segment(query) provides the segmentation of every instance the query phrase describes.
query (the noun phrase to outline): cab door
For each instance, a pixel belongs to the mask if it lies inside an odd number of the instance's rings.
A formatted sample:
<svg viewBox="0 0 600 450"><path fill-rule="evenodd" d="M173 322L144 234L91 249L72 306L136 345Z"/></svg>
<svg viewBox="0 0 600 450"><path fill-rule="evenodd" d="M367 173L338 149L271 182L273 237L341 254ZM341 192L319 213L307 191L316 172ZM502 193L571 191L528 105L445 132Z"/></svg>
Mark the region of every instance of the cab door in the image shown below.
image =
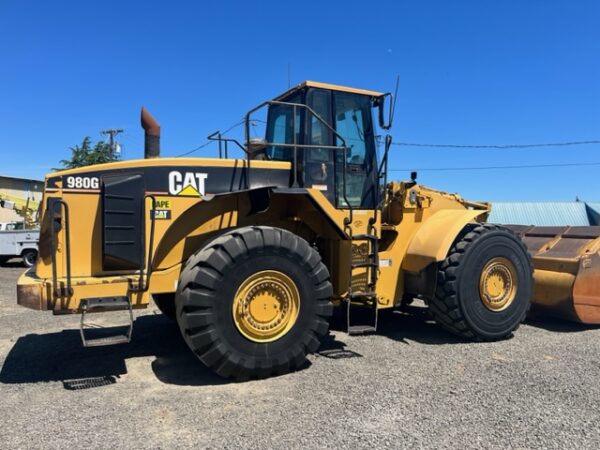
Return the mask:
<svg viewBox="0 0 600 450"><path fill-rule="evenodd" d="M336 176L338 186L337 193L337 204L339 208L346 208L350 206L356 209L372 209L376 208L378 183L374 131L371 112L371 101L368 96L342 92L333 92L333 112L335 119L334 123L337 133L343 137L347 146L345 177L344 176L344 156L342 152L338 152ZM343 197L343 184L345 178L346 188L346 198ZM336 138L336 145L343 145L339 138Z"/></svg>
<svg viewBox="0 0 600 450"><path fill-rule="evenodd" d="M336 205L335 178L335 168L336 152L330 148L309 147L304 150L304 187L321 190L332 204ZM309 89L307 95L307 105L324 121L331 126L332 108L331 91L319 89ZM312 114L306 114L307 144L314 146L322 145L327 146L333 146L333 134L325 124Z"/></svg>

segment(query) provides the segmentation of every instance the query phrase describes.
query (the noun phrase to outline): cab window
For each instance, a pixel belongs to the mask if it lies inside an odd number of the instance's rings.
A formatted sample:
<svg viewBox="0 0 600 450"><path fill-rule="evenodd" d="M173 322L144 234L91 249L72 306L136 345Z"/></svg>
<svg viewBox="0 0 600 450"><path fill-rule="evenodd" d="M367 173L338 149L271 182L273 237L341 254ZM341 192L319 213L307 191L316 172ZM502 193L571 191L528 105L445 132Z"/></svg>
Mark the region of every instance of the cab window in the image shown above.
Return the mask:
<svg viewBox="0 0 600 450"><path fill-rule="evenodd" d="M267 142L275 144L294 144L294 123L295 121L296 139L296 143L301 145L302 141L301 124L302 108L296 108L296 117L294 117L294 107L285 105L271 105L269 108L267 124L266 137ZM267 158L272 160L287 161L293 161L293 148L273 145L266 149ZM284 100L286 103L302 103L302 95L296 95Z"/></svg>
<svg viewBox="0 0 600 450"><path fill-rule="evenodd" d="M310 89L308 95L308 104L319 117L329 125L331 122L331 94L329 91L317 89ZM313 114L310 114L309 125L309 144L314 145L319 145L332 146L332 134L329 128ZM333 161L333 155L330 149L312 148L307 150L307 160L313 162L326 162Z"/></svg>
<svg viewBox="0 0 600 450"><path fill-rule="evenodd" d="M346 162L347 167L346 174L346 197L352 207L374 208L375 173L373 164L375 151L373 130L371 118L371 103L369 98L365 96L341 92L334 92L334 103L335 125L336 130L344 139L348 148ZM338 191L341 195L342 173L340 168L338 172ZM339 206L344 206L345 200L339 197ZM344 145L338 137L336 145Z"/></svg>

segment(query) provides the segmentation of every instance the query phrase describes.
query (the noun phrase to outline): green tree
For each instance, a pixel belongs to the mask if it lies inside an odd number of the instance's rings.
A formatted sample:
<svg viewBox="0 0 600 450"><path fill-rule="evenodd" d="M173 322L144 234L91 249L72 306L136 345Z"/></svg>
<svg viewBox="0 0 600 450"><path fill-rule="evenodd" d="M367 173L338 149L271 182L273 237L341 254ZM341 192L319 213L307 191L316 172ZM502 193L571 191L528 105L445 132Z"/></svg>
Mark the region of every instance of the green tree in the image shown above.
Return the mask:
<svg viewBox="0 0 600 450"><path fill-rule="evenodd" d="M100 141L95 143L92 148L92 139L87 135L80 144L70 148L72 154L70 159L66 159L59 161L62 166L59 170L75 168L85 166L117 161L118 159L111 151L110 146L108 143Z"/></svg>

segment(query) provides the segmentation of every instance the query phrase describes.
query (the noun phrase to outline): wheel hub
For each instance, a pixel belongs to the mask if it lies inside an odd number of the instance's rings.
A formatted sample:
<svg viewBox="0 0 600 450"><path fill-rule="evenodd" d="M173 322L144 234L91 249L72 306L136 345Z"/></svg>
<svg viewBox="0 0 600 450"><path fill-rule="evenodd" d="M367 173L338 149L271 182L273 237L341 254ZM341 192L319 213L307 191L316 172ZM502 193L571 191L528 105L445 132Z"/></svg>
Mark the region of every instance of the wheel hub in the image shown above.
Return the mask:
<svg viewBox="0 0 600 450"><path fill-rule="evenodd" d="M489 261L484 267L480 276L480 296L483 303L489 310L497 312L506 309L515 300L517 289L517 282L516 269L511 261L503 257L496 257Z"/></svg>
<svg viewBox="0 0 600 450"><path fill-rule="evenodd" d="M234 298L233 307L233 316L236 327L244 336L255 342L272 342L284 336L294 325L298 316L300 300L298 290L294 282L286 275L278 271L269 270L256 273L247 278L240 286Z"/></svg>

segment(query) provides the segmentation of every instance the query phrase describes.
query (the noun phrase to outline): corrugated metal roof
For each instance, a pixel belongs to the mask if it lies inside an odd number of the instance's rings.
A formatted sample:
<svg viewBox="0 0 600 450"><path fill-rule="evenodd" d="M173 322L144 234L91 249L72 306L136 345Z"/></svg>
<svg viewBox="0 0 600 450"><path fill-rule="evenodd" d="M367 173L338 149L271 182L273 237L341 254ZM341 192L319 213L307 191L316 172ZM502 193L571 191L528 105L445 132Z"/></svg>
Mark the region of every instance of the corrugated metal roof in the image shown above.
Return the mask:
<svg viewBox="0 0 600 450"><path fill-rule="evenodd" d="M590 222L586 208L586 203L582 202L499 202L492 204L492 211L489 217L488 221L492 223L546 226L589 226Z"/></svg>

